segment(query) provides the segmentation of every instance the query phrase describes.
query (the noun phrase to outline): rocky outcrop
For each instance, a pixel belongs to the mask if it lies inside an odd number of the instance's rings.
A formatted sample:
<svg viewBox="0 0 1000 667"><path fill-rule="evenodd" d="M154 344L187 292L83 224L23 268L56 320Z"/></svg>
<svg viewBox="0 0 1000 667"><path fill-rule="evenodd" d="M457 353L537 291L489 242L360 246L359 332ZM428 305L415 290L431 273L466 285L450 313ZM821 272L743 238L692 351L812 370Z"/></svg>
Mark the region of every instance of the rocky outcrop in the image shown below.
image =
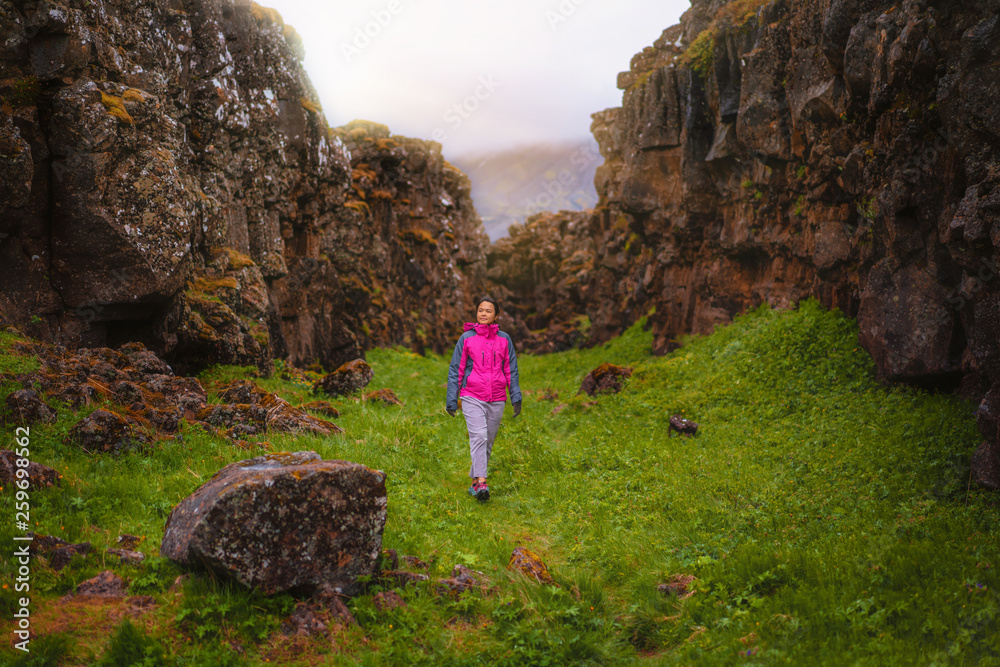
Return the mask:
<svg viewBox="0 0 1000 667"><path fill-rule="evenodd" d="M591 268L577 301L548 307L557 312L589 315L588 342L606 341L649 312L656 353L671 350L682 333L704 333L763 301L783 309L811 296L858 319L861 345L870 352L884 380L960 391L977 400L1000 381L1000 266L1000 107L1000 3L990 0L957 3L940 0L737 0L696 0L680 22L632 60L630 70L619 75L623 106L594 114L592 128L605 159L594 180L601 199L587 223L575 226L584 238L563 240L564 245L589 244ZM550 292L572 274L565 269L538 289ZM523 272L532 261L523 257L503 260ZM504 269L492 278L504 283L521 275Z"/></svg>
<svg viewBox="0 0 1000 667"><path fill-rule="evenodd" d="M288 275L272 283L272 301L278 305L286 353L296 364L315 358L329 369L360 356L357 350L378 346L405 345L421 352L427 347L440 354L453 345L485 281L487 237L471 201L469 178L442 158L440 144L391 135L386 125L357 120L331 132L350 154L350 185L343 204L331 211L320 235L305 227L294 258L290 259Z"/></svg>
<svg viewBox="0 0 1000 667"><path fill-rule="evenodd" d="M558 213L542 213L529 217L523 224L515 223L508 228L508 236L497 241L491 246L487 255L488 277L491 283L490 290L500 301L499 323L516 337L518 347L542 353L569 349L585 341L587 333L585 295L589 279L593 275L595 250L589 231L590 212L563 211Z"/></svg>
<svg viewBox="0 0 1000 667"><path fill-rule="evenodd" d="M269 594L292 590L322 591L349 594L359 589L358 577L375 575L387 513L385 474L351 462L322 460L315 452L281 452L230 464L175 507L168 518L160 551L161 555L188 566L204 566Z"/></svg>
<svg viewBox="0 0 1000 667"><path fill-rule="evenodd" d="M77 422L70 430L67 440L88 452L118 455L128 451L144 449L157 439L175 438L184 421L241 444L244 437L273 432L304 433L330 435L343 432L337 425L310 414L248 380L238 380L215 387L221 402L209 404L207 391L196 378L175 376L169 365L138 343L130 343L117 350L107 348L83 349L71 352L62 347L39 343L19 342L16 349L37 356L40 370L22 374L0 374L0 379L16 382L25 387L10 393L5 402L8 406L45 405L39 394L80 407L93 404L102 407ZM325 405L327 414L336 413L332 406Z"/></svg>
<svg viewBox="0 0 1000 667"><path fill-rule="evenodd" d="M215 363L254 365L269 373L275 355L297 364L320 363L330 368L357 357L371 344L445 345L469 308L484 259L485 236L472 208L467 180L441 158L439 144L389 136L385 127L360 122L339 130L329 129L301 63L302 42L276 12L244 0L196 0L184 3L31 0L2 6L0 29L0 285L0 318L33 336L73 346L112 346L139 340L184 373Z"/></svg>

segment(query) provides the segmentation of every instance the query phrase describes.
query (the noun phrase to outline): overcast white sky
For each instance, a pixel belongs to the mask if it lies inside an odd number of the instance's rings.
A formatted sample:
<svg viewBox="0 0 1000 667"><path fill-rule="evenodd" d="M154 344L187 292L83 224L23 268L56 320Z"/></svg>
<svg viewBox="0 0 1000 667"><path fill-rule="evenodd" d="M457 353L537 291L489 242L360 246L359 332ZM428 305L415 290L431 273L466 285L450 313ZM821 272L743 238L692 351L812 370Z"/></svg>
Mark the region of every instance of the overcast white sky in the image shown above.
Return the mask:
<svg viewBox="0 0 1000 667"><path fill-rule="evenodd" d="M305 65L332 127L360 118L388 124L393 133L441 141L446 156L544 141L580 140L589 136L590 113L621 104L621 92L616 87L617 72L627 70L631 56L648 46L690 6L689 0L419 0L260 0L261 4L275 8L303 37L306 53Z"/></svg>

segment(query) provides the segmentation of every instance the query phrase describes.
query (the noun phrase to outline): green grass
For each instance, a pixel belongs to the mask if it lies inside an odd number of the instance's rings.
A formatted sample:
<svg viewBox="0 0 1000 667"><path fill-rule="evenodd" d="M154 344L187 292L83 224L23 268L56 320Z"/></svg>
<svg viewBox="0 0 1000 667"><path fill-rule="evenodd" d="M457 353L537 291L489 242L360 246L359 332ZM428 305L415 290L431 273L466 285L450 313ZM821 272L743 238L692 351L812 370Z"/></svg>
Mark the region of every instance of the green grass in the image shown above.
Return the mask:
<svg viewBox="0 0 1000 667"><path fill-rule="evenodd" d="M132 582L133 592L154 595L160 603L142 631L124 626L100 638L76 628L58 648L80 663L142 652L152 664L461 664L507 665L624 664L1000 665L996 628L1000 622L1000 497L969 487L969 456L979 441L970 404L955 397L877 384L871 359L858 345L855 323L808 301L792 312L760 308L664 357L650 357L651 334L638 325L605 346L538 357L520 356L524 409L517 421L506 414L491 463L489 504L479 505L467 496L469 456L463 419L443 413L447 359L396 350L374 350L367 356L376 373L370 389L393 388L403 407L375 406L350 398L333 399L346 433L335 437L264 435L273 450L315 450L325 458L350 459L388 472L389 516L382 545L430 561L433 576L447 576L455 562L484 571L497 586L491 594L441 599L425 586L403 591L407 608L378 612L369 593L349 603L360 626L308 645L312 663L279 656L276 630L294 602L289 595L267 598L203 574L195 574L178 593L167 590L181 570L159 557L140 567L112 567ZM155 553L169 509L227 463L254 455L192 428L151 452L114 459L89 456L61 441L78 416L61 409L58 424L31 430L34 459L63 471L63 487L32 494L32 516L41 532L94 543L98 555L123 531L148 537L139 549ZM36 570L37 604L44 605L104 567L100 555L72 562L61 574ZM575 395L584 374L604 361L631 365L636 371L623 393L593 398ZM543 556L560 587L539 587L504 570L512 549L520 543ZM656 585L679 573L695 575L695 594L684 601L659 594ZM295 403L310 398L309 386L271 379L257 381ZM677 412L701 423L695 438L667 437L668 419ZM242 376L231 366L204 374L207 383ZM0 523L0 541L11 544L12 526ZM559 392L555 402L539 400L545 390ZM0 664L12 653L0 648ZM13 572L4 560L5 582Z"/></svg>

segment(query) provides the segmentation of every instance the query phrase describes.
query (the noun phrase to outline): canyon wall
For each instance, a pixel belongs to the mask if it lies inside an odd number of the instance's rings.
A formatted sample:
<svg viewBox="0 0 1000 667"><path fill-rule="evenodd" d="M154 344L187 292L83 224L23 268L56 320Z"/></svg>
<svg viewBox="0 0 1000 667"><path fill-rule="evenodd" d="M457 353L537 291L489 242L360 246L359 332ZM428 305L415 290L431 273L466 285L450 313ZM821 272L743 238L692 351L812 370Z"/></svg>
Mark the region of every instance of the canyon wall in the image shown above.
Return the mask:
<svg viewBox="0 0 1000 667"><path fill-rule="evenodd" d="M115 345L138 339L188 373L211 363L250 364L269 370L276 355L301 365L317 362L329 367L361 355L365 346L402 344L444 350L458 334L484 278L487 240L472 205L467 179L441 157L439 144L392 136L384 126L362 122L331 130L301 64L303 43L277 12L245 0L59 1L0 1L0 319L36 337L76 346Z"/></svg>
<svg viewBox="0 0 1000 667"><path fill-rule="evenodd" d="M557 346L576 322L589 321L588 341L605 341L650 311L656 353L673 349L680 334L705 332L763 301L784 309L810 296L859 320L861 345L873 356L882 379L960 392L982 403L978 419L987 442L976 456L994 467L994 484L1000 484L997 424L1000 407L1000 286L997 255L1000 237L1000 3L995 0L736 0L696 0L679 25L669 28L619 76L623 106L594 114L592 128L606 162L597 171L598 207L569 226L579 238L557 240L544 262L555 269L552 286L578 279L585 284L573 293L527 286L506 268L532 262L530 255L512 256L512 248L545 246L554 223L537 218L491 251L491 277L499 283L522 286L506 295L513 303L531 304L537 349ZM579 277L580 247L586 247L592 267Z"/></svg>

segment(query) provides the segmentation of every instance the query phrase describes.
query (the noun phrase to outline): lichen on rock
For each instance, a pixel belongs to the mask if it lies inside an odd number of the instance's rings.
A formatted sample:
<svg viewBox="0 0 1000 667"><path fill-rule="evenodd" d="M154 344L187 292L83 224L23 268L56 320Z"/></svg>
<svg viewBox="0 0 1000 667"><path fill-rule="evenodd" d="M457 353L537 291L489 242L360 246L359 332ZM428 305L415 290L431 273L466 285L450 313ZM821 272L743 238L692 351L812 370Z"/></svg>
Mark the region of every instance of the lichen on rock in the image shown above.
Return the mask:
<svg viewBox="0 0 1000 667"><path fill-rule="evenodd" d="M273 453L228 465L175 507L168 518L160 553L185 566L206 567L270 594L291 590L326 591L349 594L359 591L358 577L375 574L386 516L385 474L354 463L322 459L314 452Z"/></svg>

